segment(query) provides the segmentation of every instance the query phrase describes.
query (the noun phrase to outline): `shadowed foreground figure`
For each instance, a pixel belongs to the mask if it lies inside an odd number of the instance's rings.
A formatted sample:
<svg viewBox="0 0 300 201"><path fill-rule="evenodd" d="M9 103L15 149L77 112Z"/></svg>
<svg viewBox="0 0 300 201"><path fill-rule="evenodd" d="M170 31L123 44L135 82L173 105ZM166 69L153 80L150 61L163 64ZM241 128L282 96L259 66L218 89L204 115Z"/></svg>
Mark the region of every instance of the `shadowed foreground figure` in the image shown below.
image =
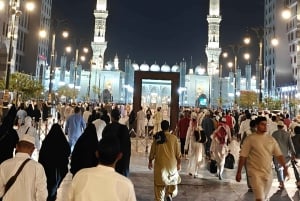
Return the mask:
<svg viewBox="0 0 300 201"><path fill-rule="evenodd" d="M119 140L114 136L108 136L101 139L98 145L97 150L98 162L100 163L95 167L82 169L75 175L72 181L69 193L69 201L132 201L136 201L135 191L132 182L127 178L120 174L115 171L115 166L117 162L122 156Z"/></svg>
<svg viewBox="0 0 300 201"><path fill-rule="evenodd" d="M60 125L56 123L57 124L53 124L53 125L43 141L39 154L39 162L43 165L46 175L47 179L47 183L48 195L47 201L56 201L57 190L68 171L68 165L69 161L68 158L70 154L70 147L65 135Z"/></svg>
<svg viewBox="0 0 300 201"><path fill-rule="evenodd" d="M103 138L110 136L114 136L118 138L120 142L120 145L122 154L122 158L117 162L116 167L116 171L125 176L128 177L129 173L129 168L131 152L131 144L129 132L127 127L126 126L119 123L118 122L120 118L120 111L117 109L113 109L111 112L111 117L112 123L107 125L104 129L102 135Z"/></svg>

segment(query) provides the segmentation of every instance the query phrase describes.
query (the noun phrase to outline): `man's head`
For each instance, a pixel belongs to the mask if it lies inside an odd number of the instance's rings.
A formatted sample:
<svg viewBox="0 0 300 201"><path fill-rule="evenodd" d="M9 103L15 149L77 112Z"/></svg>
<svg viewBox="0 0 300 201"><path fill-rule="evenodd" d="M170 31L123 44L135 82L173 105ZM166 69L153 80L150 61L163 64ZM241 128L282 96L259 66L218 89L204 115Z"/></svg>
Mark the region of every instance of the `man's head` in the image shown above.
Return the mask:
<svg viewBox="0 0 300 201"><path fill-rule="evenodd" d="M111 114L112 120L117 121L121 118L120 117L121 113L120 113L119 109L115 108L116 109L112 109Z"/></svg>
<svg viewBox="0 0 300 201"><path fill-rule="evenodd" d="M279 129L283 129L284 127L284 122L282 121L278 121L277 124L277 128Z"/></svg>
<svg viewBox="0 0 300 201"><path fill-rule="evenodd" d="M168 121L167 120L163 120L161 123L161 129L164 131L168 131L170 126Z"/></svg>
<svg viewBox="0 0 300 201"><path fill-rule="evenodd" d="M80 111L80 109L77 105L74 109L74 113L79 113Z"/></svg>
<svg viewBox="0 0 300 201"><path fill-rule="evenodd" d="M31 156L35 148L34 143L35 145L35 138L32 136L28 134L24 134L20 139L17 145L16 146L16 151L19 152L23 153L27 153Z"/></svg>
<svg viewBox="0 0 300 201"><path fill-rule="evenodd" d="M122 158L122 154L120 148L120 143L118 138L112 135L113 136L108 136L101 139L98 144L97 151L97 155L99 163L100 164L107 166L109 166L114 167L117 161Z"/></svg>
<svg viewBox="0 0 300 201"><path fill-rule="evenodd" d="M267 130L267 121L266 117L260 116L255 119L256 123L256 129L258 134L264 134Z"/></svg>

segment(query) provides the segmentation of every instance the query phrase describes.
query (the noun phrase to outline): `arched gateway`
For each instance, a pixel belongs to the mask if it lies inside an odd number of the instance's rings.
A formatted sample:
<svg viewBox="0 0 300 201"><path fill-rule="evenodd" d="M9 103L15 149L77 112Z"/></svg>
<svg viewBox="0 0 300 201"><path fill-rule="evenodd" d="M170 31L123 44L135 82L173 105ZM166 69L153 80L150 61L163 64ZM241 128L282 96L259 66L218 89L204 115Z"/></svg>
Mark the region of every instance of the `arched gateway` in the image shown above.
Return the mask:
<svg viewBox="0 0 300 201"><path fill-rule="evenodd" d="M144 79L153 80L166 80L171 81L171 98L169 103L170 107L170 127L173 131L175 128L178 120L179 108L179 97L178 90L179 86L180 74L179 73L171 72L161 72L141 71L135 71L134 74L134 87L135 85L133 96L133 109L135 113L138 111L141 105L142 86L142 82Z"/></svg>

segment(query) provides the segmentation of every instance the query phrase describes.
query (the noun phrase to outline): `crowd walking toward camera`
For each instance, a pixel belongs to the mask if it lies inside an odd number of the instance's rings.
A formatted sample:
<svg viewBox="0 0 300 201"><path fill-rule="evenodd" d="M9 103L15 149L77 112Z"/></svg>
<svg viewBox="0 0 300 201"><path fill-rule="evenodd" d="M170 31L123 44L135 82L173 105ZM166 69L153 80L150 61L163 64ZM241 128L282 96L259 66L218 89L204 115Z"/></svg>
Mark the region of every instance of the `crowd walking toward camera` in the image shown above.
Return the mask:
<svg viewBox="0 0 300 201"><path fill-rule="evenodd" d="M109 104L60 104L52 118L49 114L54 114L45 110L48 104L24 103L17 107L13 104L3 118L0 127L0 197L4 200L41 200L53 201L57 199L57 191L68 173L72 174L71 188L67 200L84 200L87 195L93 200L98 200L100 193L108 200L136 200L135 188L130 177L130 166L133 148L132 143L145 142L144 146L150 146L147 168L153 171L153 194L156 201L173 200L180 192L180 185L183 173L195 180L202 179L205 171L218 181L233 179L239 182L243 179L247 180L248 192L253 193L253 198L258 201L268 199L273 179L277 177L279 191L286 189L285 182L292 175L288 171L291 164L295 164L300 156L300 115L291 119L289 114L273 114L268 111L252 111L214 110L195 108L181 108L177 124L171 126L165 108L159 107L154 108L149 106L136 108L136 112L132 107ZM22 181L34 184L23 189L25 196L21 198L14 193ZM16 181L9 190L5 190L10 177L17 172L19 167L21 171ZM26 158L30 158L36 151L38 155L38 161L31 160L21 167ZM29 175L35 174L34 179L23 176L31 166L35 168L35 172L30 172ZM226 168L234 169L236 173L235 178L228 178ZM110 187L104 192L95 190L94 185ZM300 187L300 179L294 187ZM40 125L45 125L42 134ZM181 164L186 164L184 171ZM88 179L86 183L82 181Z"/></svg>

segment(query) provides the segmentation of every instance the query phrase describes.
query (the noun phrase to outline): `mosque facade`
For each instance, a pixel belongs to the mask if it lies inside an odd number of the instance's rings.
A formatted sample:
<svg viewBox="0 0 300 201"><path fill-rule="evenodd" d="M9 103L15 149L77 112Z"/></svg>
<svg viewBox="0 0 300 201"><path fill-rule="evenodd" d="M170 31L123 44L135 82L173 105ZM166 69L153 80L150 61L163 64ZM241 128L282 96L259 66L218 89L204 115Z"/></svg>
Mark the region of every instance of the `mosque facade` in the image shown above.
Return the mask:
<svg viewBox="0 0 300 201"><path fill-rule="evenodd" d="M209 15L207 16L208 26L208 43L206 49L206 54L208 62L207 66L187 66L187 62L183 60L178 64L171 66L167 64L160 65L155 63L149 66L147 63L139 64L132 62L131 58L126 58L124 63L120 63L118 56L116 55L113 61L104 63L104 55L107 45L105 38L106 26L106 19L108 15L106 0L98 0L94 12L95 19L94 34L94 39L91 45L93 50L93 55L90 70L85 70L79 65L75 67L74 62L70 62L70 66L67 68L66 56L62 56L60 66L55 69L55 74L53 82L53 90L56 91L62 86L68 86L70 90L79 91L79 94L71 101L83 101L112 102L126 104L132 104L134 93L134 75L136 71L169 72L180 74L178 93L180 106L199 107L218 107L229 108L233 107L235 86L235 80L237 96L241 90L256 90L256 81L251 77L251 65L245 65L245 77L242 77L240 67L235 73L230 71L228 77L222 77L219 61L221 50L219 42L221 17L220 14L220 0L210 0ZM171 81L165 80L152 80L142 79L142 85L141 102L142 106L161 107L169 105L171 101ZM49 86L49 69L45 68L43 75L43 86Z"/></svg>

